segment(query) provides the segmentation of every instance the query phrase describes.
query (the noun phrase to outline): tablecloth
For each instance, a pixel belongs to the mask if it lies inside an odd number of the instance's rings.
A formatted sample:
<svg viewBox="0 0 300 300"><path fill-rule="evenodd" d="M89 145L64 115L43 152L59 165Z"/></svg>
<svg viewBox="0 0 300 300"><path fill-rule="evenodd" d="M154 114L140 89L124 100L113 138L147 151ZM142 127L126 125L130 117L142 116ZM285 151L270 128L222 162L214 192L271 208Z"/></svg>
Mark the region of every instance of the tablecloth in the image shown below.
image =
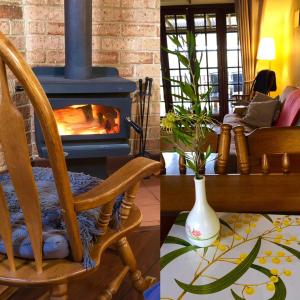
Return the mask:
<svg viewBox="0 0 300 300"><path fill-rule="evenodd" d="M220 236L214 244L206 248L200 248L190 245L186 237L184 228L187 212L182 212L177 218L161 248L161 300L188 299L220 299L224 300L231 299L241 300L245 299L262 300L266 299L281 300L287 299L292 300L300 299L300 216L289 215L218 213L221 224Z"/></svg>

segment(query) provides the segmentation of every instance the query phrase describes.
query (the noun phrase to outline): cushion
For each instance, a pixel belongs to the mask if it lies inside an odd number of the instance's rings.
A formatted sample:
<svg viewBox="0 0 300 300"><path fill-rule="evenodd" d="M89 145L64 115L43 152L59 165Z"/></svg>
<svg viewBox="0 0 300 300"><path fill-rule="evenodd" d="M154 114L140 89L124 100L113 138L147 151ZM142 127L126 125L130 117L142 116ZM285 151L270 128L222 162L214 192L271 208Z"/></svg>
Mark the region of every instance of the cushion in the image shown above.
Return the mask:
<svg viewBox="0 0 300 300"><path fill-rule="evenodd" d="M294 126L297 121L300 110L300 89L297 89L289 94L287 97L286 101L285 101L278 120L275 126L278 127L285 127Z"/></svg>
<svg viewBox="0 0 300 300"><path fill-rule="evenodd" d="M258 92L256 92L254 97L253 98L252 102L261 102L275 100L279 100L276 103L277 103L275 111L273 116L272 123L278 122L276 121L278 120L280 113L281 109L281 105L279 99L281 98L278 96L277 96L274 98L273 98L268 95Z"/></svg>
<svg viewBox="0 0 300 300"><path fill-rule="evenodd" d="M287 86L283 91L281 95L280 94L280 99L279 99L282 105L283 105L286 100L288 95L292 92L298 89L297 87L291 86Z"/></svg>
<svg viewBox="0 0 300 300"><path fill-rule="evenodd" d="M256 102L251 102L249 105L248 110L246 116L241 120L245 123L251 126L256 127L270 127L272 124L273 118L276 108L278 104L278 100L270 100L272 101Z"/></svg>
<svg viewBox="0 0 300 300"><path fill-rule="evenodd" d="M52 169L35 167L33 171L34 176L39 193L40 198L42 221L43 231L42 235L43 239L43 258L48 259L69 257L70 251L63 220L53 175ZM23 214L18 202L9 174L7 172L0 174L0 182L3 188L9 208L13 234L13 247L15 256L27 259L33 259L33 253L30 240L28 234L24 221ZM79 213L77 217L79 224L81 237L84 248L84 265L88 268L94 264L90 259L89 252L90 243L102 233L97 228L97 224L100 208L91 209L91 210ZM68 172L73 195L75 196L89 190L102 181L98 178L80 173ZM0 239L0 253L6 253L4 243Z"/></svg>

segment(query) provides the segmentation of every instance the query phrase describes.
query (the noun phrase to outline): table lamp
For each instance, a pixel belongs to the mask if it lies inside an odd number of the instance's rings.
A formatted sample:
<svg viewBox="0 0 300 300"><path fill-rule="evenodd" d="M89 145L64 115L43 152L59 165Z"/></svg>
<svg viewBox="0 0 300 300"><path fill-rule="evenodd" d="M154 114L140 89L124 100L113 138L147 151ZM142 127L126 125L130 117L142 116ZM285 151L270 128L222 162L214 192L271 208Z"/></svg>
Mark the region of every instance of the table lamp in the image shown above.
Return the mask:
<svg viewBox="0 0 300 300"><path fill-rule="evenodd" d="M261 38L258 49L257 58L259 60L265 60L269 61L269 69L271 69L271 61L275 59L275 45L274 38L270 37L265 37Z"/></svg>

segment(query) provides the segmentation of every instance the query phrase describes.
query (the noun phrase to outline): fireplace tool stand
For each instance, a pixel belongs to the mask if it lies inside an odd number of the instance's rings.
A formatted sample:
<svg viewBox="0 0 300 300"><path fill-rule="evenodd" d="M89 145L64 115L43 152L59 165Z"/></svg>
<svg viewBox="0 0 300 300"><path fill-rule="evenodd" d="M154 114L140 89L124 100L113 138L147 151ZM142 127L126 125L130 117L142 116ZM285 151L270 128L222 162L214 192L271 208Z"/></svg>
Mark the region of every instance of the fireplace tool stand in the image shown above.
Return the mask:
<svg viewBox="0 0 300 300"><path fill-rule="evenodd" d="M131 127L135 130L139 137L138 140L139 150L135 157L142 156L151 157L151 155L146 149L147 138L148 130L148 126L150 107L152 92L152 87L153 79L146 76L144 84L142 79L139 79L139 88L138 109L139 114L138 119L138 124L130 119L129 117L125 119Z"/></svg>

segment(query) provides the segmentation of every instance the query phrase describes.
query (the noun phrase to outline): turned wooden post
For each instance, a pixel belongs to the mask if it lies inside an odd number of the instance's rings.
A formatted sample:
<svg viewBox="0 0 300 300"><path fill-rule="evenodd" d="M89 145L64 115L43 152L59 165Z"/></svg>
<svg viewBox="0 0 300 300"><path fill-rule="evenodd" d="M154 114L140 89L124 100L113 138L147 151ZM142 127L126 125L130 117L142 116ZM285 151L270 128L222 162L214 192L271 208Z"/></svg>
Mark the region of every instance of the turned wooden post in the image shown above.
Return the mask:
<svg viewBox="0 0 300 300"><path fill-rule="evenodd" d="M289 157L287 153L284 153L282 157L282 169L283 173L287 174L288 173L289 173L290 164Z"/></svg>
<svg viewBox="0 0 300 300"><path fill-rule="evenodd" d="M216 172L219 174L226 174L227 172L227 168L228 164L230 147L231 137L231 132L232 126L228 124L222 124L221 127L221 131L218 140L218 147L217 152L218 150L218 157L216 165Z"/></svg>
<svg viewBox="0 0 300 300"><path fill-rule="evenodd" d="M179 155L179 170L180 174L184 174L182 175L186 174L186 159L184 155Z"/></svg>
<svg viewBox="0 0 300 300"><path fill-rule="evenodd" d="M121 223L127 219L130 213L131 208L136 196L136 194L139 188L140 184L140 182L137 183L128 189L123 200L122 201L120 210L119 214L121 222Z"/></svg>
<svg viewBox="0 0 300 300"><path fill-rule="evenodd" d="M155 281L156 279L153 277L148 276L144 279L142 276L141 271L137 269L137 263L135 257L129 244L126 238L127 237L122 237L117 243L118 250L120 254L122 260L125 266L128 266L131 274L131 280L132 278L134 288L140 292L142 292L149 288Z"/></svg>
<svg viewBox="0 0 300 300"><path fill-rule="evenodd" d="M244 134L244 127L242 126L238 126L233 129L234 130L235 136L234 135L236 150L238 163L241 174L249 174L250 172L250 168L248 154L247 143L246 138Z"/></svg>
<svg viewBox="0 0 300 300"><path fill-rule="evenodd" d="M269 172L269 162L266 154L263 154L262 157L261 161L262 169L262 173L264 174L268 174Z"/></svg>
<svg viewBox="0 0 300 300"><path fill-rule="evenodd" d="M110 220L112 213L113 208L115 201L110 201L101 208L98 223L99 228L101 231L101 235L103 235L106 233Z"/></svg>

